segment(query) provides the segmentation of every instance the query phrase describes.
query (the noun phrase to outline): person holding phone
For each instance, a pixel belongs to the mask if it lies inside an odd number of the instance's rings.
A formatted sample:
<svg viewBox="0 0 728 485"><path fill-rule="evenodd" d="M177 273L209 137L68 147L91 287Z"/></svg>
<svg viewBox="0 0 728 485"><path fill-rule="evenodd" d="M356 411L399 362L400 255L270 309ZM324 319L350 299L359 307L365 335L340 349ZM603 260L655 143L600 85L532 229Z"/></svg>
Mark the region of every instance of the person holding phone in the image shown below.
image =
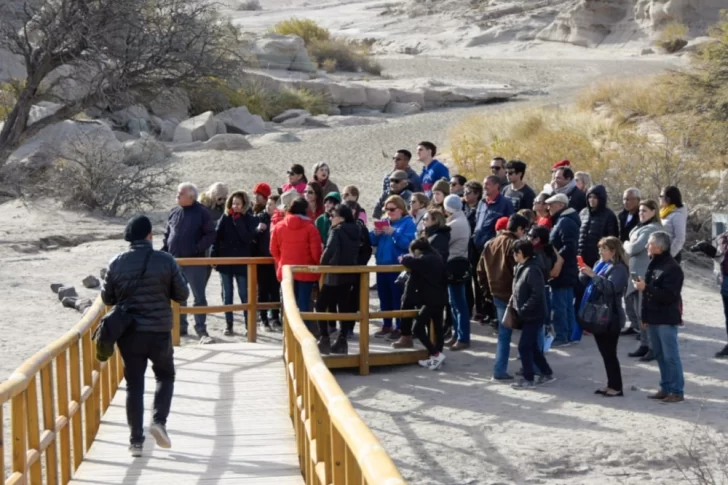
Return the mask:
<svg viewBox="0 0 728 485"><path fill-rule="evenodd" d="M402 198L396 195L392 195L385 200L384 207L387 217L379 221L375 221L375 227L369 234L371 245L376 247L375 259L377 265L394 265L399 264L399 258L408 252L410 243L415 239L416 226L413 219L407 212L406 204ZM399 310L401 306L402 289L395 282L399 273L377 273L377 289L381 311ZM385 318L381 329L373 335L377 338L400 336L400 319L396 320L396 328L391 327L393 323L391 318Z"/></svg>

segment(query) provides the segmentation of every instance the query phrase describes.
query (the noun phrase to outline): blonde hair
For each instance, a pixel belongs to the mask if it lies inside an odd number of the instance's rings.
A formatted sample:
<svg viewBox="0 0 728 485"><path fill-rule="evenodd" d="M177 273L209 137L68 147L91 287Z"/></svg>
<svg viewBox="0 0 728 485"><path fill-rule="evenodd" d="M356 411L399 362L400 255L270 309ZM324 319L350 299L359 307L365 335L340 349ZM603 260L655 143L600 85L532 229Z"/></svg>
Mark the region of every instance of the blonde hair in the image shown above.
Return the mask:
<svg viewBox="0 0 728 485"><path fill-rule="evenodd" d="M628 257L625 252L623 246L622 242L616 237L612 236L608 236L601 239L598 244L598 248L606 248L614 253L613 259L613 263L616 264L622 263L623 264L628 265Z"/></svg>
<svg viewBox="0 0 728 485"><path fill-rule="evenodd" d="M208 188L200 197L200 202L204 205L209 208L216 207L218 199L228 199L229 190L227 185L220 182L211 184Z"/></svg>
<svg viewBox="0 0 728 485"><path fill-rule="evenodd" d="M584 185L585 189L589 189L592 185L592 179L589 173L581 171L574 173L574 179L579 181Z"/></svg>
<svg viewBox="0 0 728 485"><path fill-rule="evenodd" d="M384 201L383 208L386 212L386 206L391 203L395 205L397 209L402 211L403 216L408 214L406 204L403 198L398 195L391 195Z"/></svg>

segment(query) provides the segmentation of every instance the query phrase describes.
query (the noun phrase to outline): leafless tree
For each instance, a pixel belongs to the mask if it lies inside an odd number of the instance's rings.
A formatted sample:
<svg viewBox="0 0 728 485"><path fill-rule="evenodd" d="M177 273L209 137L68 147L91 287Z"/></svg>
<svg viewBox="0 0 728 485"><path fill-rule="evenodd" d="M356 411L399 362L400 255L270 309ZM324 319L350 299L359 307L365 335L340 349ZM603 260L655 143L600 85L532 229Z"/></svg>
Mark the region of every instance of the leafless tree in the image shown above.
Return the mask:
<svg viewBox="0 0 728 485"><path fill-rule="evenodd" d="M211 78L231 76L240 66L235 47L239 39L237 30L217 18L215 7L209 0L1 0L0 5L0 48L5 48L22 58L27 72L25 81L0 133L0 167L12 150L46 126L74 116L92 106L110 106L119 109L131 104L133 95L153 94L165 88L195 86ZM42 99L62 103L62 108L52 115L28 125L31 106Z"/></svg>

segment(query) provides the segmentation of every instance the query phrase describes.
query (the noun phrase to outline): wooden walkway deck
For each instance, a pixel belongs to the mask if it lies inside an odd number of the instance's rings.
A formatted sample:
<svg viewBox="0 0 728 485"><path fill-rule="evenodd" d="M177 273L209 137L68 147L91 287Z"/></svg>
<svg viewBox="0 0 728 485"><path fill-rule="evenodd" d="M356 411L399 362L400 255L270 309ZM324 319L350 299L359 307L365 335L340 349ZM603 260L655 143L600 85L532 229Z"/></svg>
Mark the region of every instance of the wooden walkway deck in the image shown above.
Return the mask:
<svg viewBox="0 0 728 485"><path fill-rule="evenodd" d="M128 431L125 412L125 389L123 381L106 414L102 417L100 429L92 447L70 483L74 485L102 484L147 485L227 484L252 485L299 485L304 483L300 470L293 427L288 412L288 394L280 345L239 343L175 348L176 374L175 392L167 427L173 445L170 450L159 449L147 432L143 458L132 458L128 452ZM155 384L150 365L147 371L145 394L145 423L150 421Z"/></svg>

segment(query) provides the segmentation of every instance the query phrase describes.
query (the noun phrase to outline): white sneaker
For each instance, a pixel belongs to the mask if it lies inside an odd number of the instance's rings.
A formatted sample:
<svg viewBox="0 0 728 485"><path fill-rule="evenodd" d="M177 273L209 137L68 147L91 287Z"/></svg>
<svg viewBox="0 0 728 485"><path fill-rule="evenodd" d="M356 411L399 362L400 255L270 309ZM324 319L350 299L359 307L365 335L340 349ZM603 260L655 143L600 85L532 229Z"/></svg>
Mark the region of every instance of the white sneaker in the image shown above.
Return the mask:
<svg viewBox="0 0 728 485"><path fill-rule="evenodd" d="M445 355L442 351L436 356L432 356L426 360L422 360L418 361L418 364L423 367L427 368L434 371L439 369L443 364L445 359Z"/></svg>
<svg viewBox="0 0 728 485"><path fill-rule="evenodd" d="M156 443L159 447L167 449L171 448L171 441L168 435L164 426L158 423L154 423L150 425L149 432L154 438Z"/></svg>

